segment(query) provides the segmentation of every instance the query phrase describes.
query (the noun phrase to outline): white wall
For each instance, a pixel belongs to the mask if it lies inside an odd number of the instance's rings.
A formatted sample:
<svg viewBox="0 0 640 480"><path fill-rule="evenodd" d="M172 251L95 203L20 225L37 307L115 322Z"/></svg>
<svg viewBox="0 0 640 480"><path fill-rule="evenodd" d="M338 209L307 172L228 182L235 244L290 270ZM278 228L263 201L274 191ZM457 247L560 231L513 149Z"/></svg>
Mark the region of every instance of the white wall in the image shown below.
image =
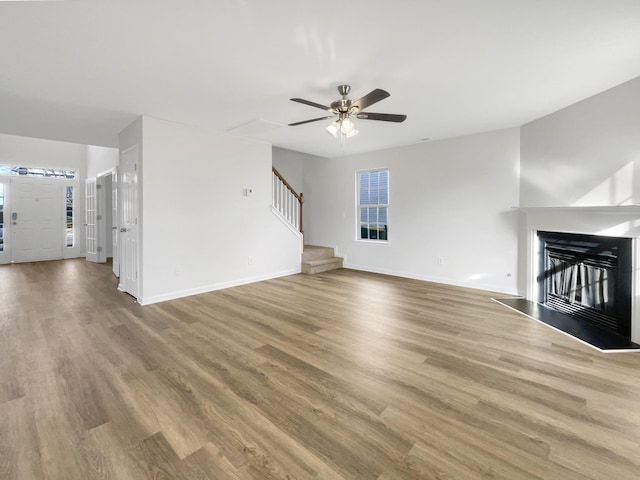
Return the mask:
<svg viewBox="0 0 640 480"><path fill-rule="evenodd" d="M86 173L86 146L78 144L27 137L0 134L0 163L7 165L16 165L49 168L65 168L78 170L82 179Z"/></svg>
<svg viewBox="0 0 640 480"><path fill-rule="evenodd" d="M515 128L353 156L331 159L304 160L305 224L305 243L337 247L337 253L345 258L346 267L510 293L517 293L518 212L513 209L519 198L519 129ZM390 168L389 244L356 242L356 171L381 167ZM438 257L444 258L444 264L438 264Z"/></svg>
<svg viewBox="0 0 640 480"><path fill-rule="evenodd" d="M521 127L521 206L612 205L640 204L640 77L525 125Z"/></svg>
<svg viewBox="0 0 640 480"><path fill-rule="evenodd" d="M294 189L298 193L304 193L303 188L303 167L306 162L317 161L322 161L324 158L306 154L301 152L293 151L276 147L273 147L272 155L273 155L272 161L274 166Z"/></svg>
<svg viewBox="0 0 640 480"><path fill-rule="evenodd" d="M299 239L271 213L271 145L201 130L188 126L143 116L142 123L141 189L141 269L140 302L145 304L294 273L301 271ZM253 188L254 194L250 197L244 196L244 189Z"/></svg>
<svg viewBox="0 0 640 480"><path fill-rule="evenodd" d="M94 178L101 174L109 171L117 167L119 160L119 149L96 146L86 146L87 150L87 178Z"/></svg>
<svg viewBox="0 0 640 480"><path fill-rule="evenodd" d="M60 183L64 185L70 185L74 187L74 220L76 227L76 236L73 248L63 248L63 258L71 258L85 256L85 232L82 226L85 222L85 204L84 185L83 181L86 177L87 149L85 145L27 137L0 134L0 164L12 166L38 167L45 168L59 168L77 171L77 180L60 179Z"/></svg>

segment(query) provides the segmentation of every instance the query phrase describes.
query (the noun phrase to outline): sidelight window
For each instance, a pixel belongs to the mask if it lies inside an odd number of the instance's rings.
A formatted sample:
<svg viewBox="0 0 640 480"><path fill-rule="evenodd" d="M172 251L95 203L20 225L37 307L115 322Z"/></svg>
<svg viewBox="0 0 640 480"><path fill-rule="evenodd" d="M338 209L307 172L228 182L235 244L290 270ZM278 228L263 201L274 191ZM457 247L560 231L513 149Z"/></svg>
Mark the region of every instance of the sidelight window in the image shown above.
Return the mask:
<svg viewBox="0 0 640 480"><path fill-rule="evenodd" d="M0 184L0 252L4 252L4 184Z"/></svg>
<svg viewBox="0 0 640 480"><path fill-rule="evenodd" d="M65 205L66 209L65 222L65 230L66 246L70 248L74 246L74 242L73 207L73 196L74 186L67 186L66 188Z"/></svg>
<svg viewBox="0 0 640 480"><path fill-rule="evenodd" d="M359 221L359 226L358 239L363 240L388 241L388 226L389 188L389 173L388 169L378 169L376 170L362 171L357 173L358 202L357 209L357 214Z"/></svg>

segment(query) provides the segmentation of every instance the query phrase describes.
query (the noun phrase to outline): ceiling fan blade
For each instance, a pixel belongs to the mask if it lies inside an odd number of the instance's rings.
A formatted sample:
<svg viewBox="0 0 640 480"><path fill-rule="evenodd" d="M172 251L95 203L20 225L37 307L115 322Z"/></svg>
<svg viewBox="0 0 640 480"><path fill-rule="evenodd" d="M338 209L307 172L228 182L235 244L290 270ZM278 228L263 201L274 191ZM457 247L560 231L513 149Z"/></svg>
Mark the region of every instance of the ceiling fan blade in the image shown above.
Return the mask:
<svg viewBox="0 0 640 480"><path fill-rule="evenodd" d="M375 89L368 94L357 100L351 103L351 107L357 107L359 112L365 109L369 106L382 100L390 96L390 95L387 91L380 89Z"/></svg>
<svg viewBox="0 0 640 480"><path fill-rule="evenodd" d="M330 107L323 105L310 101L300 98L291 98L290 100L295 102L304 104L331 112L332 110Z"/></svg>
<svg viewBox="0 0 640 480"><path fill-rule="evenodd" d="M313 122L319 121L327 119L334 118L334 117L332 114L331 116L327 116L313 119L297 122L289 124L288 126L295 126Z"/></svg>
<svg viewBox="0 0 640 480"><path fill-rule="evenodd" d="M356 115L358 119L378 120L381 121L395 122L400 123L407 119L407 115L394 114L376 113L363 112Z"/></svg>

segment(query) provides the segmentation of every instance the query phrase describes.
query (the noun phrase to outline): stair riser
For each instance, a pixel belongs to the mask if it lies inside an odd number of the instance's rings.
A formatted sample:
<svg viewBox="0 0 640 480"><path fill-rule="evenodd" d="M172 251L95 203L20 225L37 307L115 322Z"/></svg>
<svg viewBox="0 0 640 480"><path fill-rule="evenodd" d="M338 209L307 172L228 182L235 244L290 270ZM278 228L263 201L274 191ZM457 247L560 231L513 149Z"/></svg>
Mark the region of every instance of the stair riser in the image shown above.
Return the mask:
<svg viewBox="0 0 640 480"><path fill-rule="evenodd" d="M305 274L310 274L319 273L332 270L343 268L343 259L336 257L333 261L314 265L304 264L303 262L301 271Z"/></svg>

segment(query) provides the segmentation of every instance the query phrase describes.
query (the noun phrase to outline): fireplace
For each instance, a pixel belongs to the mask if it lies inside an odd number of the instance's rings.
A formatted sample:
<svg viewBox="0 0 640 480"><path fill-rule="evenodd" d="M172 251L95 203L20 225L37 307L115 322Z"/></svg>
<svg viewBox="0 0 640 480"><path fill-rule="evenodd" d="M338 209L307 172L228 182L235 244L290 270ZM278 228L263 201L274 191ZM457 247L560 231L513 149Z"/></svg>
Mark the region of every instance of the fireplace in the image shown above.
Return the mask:
<svg viewBox="0 0 640 480"><path fill-rule="evenodd" d="M589 322L630 339L631 335L632 240L628 238L542 231L538 231L540 251L537 284L539 289L538 298L541 303L552 309Z"/></svg>

